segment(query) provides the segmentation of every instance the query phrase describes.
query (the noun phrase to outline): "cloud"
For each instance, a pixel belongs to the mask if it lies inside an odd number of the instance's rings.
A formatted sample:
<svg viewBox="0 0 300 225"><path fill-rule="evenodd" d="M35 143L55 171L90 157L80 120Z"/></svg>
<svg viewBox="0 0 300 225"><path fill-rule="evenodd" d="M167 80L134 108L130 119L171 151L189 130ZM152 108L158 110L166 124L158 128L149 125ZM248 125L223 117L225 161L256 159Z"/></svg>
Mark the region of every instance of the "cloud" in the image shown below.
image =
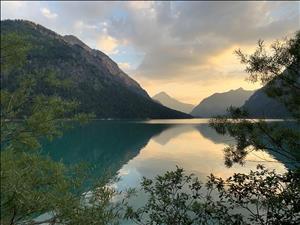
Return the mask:
<svg viewBox="0 0 300 225"><path fill-rule="evenodd" d="M52 13L48 8L41 8L41 11L42 15L49 19L53 19L57 18L58 15L56 13Z"/></svg>
<svg viewBox="0 0 300 225"><path fill-rule="evenodd" d="M32 20L62 34L72 34L78 37L88 45L109 54L125 70L151 92L163 90L170 90L176 96L175 90L187 89L186 93L191 92L194 99L200 99L204 93L208 94L209 90L231 88L239 83L245 88L249 87L244 81L246 75L236 58L232 53L235 48L251 50L259 38L268 42L292 34L299 28L299 2L218 2L210 1L190 2L184 1L164 2L151 1L141 2L137 1L127 2L98 2L94 1L84 2L69 1L51 2L19 2L13 3L1 1L1 18L20 18ZM184 95L184 99L193 98ZM132 68L127 68L129 64ZM123 54L124 51L129 53Z"/></svg>
<svg viewBox="0 0 300 225"><path fill-rule="evenodd" d="M148 77L150 79L186 79L187 76L196 77L206 80L213 78L214 74L207 75L203 69L208 67L207 62L216 54L227 49L231 49L233 45L241 47L250 44L254 45L259 38L268 40L280 38L296 30L299 26L299 14L295 9L296 3L286 6L285 3L252 2L156 2L149 7L139 7L138 11L132 8L131 3L128 8L129 12L127 17L122 20L112 20L112 29L108 30L116 37L122 37L127 39L138 49L145 52L145 56L141 64L136 71L140 76ZM283 6L285 6L285 10L281 12L281 16L276 16ZM229 75L233 71L227 71Z"/></svg>
<svg viewBox="0 0 300 225"><path fill-rule="evenodd" d="M8 3L9 4L13 7L14 7L18 8L23 6L27 3L23 1L11 1L9 2L4 3L4 4Z"/></svg>
<svg viewBox="0 0 300 225"><path fill-rule="evenodd" d="M131 65L129 63L125 62L120 62L122 63L118 63L119 66L122 70L126 71L131 69Z"/></svg>
<svg viewBox="0 0 300 225"><path fill-rule="evenodd" d="M118 53L118 49L116 48L120 45L119 44L118 40L108 35L102 35L98 40L97 44L97 48L104 52L108 54L116 54Z"/></svg>
<svg viewBox="0 0 300 225"><path fill-rule="evenodd" d="M30 3L23 1L1 1L1 21L2 19L13 18L23 18L28 17L26 18L32 17L30 18L35 17L29 12L29 8L28 4ZM35 15L36 8L37 9L39 13L40 9L38 6L39 5L37 2L33 2L29 4L34 7L32 7L32 11Z"/></svg>
<svg viewBox="0 0 300 225"><path fill-rule="evenodd" d="M153 5L154 1L129 1L128 4L130 8L131 6L131 8L136 10L147 9L151 8Z"/></svg>
<svg viewBox="0 0 300 225"><path fill-rule="evenodd" d="M96 29L99 28L95 25L91 24L87 24L84 22L80 20L78 21L76 21L74 25L74 28L77 29Z"/></svg>

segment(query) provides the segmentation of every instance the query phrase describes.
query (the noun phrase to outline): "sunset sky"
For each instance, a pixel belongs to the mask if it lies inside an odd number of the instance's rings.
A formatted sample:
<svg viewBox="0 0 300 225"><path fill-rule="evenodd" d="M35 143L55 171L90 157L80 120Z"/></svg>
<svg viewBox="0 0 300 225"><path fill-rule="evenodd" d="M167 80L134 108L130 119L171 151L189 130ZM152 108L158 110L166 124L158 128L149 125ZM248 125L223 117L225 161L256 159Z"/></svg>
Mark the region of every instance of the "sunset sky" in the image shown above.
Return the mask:
<svg viewBox="0 0 300 225"><path fill-rule="evenodd" d="M262 39L269 43L273 40L293 35L295 31L300 29L300 2L181 2L78 2L7 2L1 1L1 19L26 19L40 24L62 35L73 34L91 47L98 49L109 55L126 72L146 89L151 96L161 91L166 92L177 99L188 103L197 104L205 97L216 92L222 92L241 87L248 89L260 88L259 84L252 84L245 81L246 75L237 58L233 53L234 49L240 48L248 53L252 51L258 39Z"/></svg>

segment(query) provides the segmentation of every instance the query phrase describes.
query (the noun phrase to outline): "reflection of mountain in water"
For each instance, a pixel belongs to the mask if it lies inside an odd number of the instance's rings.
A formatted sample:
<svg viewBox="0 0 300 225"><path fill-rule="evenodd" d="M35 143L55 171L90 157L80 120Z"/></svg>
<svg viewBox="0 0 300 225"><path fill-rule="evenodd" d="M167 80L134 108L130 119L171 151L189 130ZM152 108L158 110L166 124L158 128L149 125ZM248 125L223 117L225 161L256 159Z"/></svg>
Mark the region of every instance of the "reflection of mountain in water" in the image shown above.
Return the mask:
<svg viewBox="0 0 300 225"><path fill-rule="evenodd" d="M137 155L142 148L146 146L149 140L154 136L159 134L164 130L171 126L170 125L160 124L152 124L134 123L118 121L94 121L90 123L73 129L66 132L62 137L57 139L50 143L45 144L43 147L43 152L47 153L55 160L61 160L67 164L73 164L83 162L93 166L95 175L100 176L109 171L112 174L116 173L122 166L124 164Z"/></svg>
<svg viewBox="0 0 300 225"><path fill-rule="evenodd" d="M171 139L175 138L184 133L194 130L194 127L191 125L175 125L170 129L168 129L163 132L160 134L154 137L153 140L161 145L164 145L168 143Z"/></svg>
<svg viewBox="0 0 300 225"><path fill-rule="evenodd" d="M221 135L219 134L212 128L207 124L200 124L195 126L195 130L196 129L200 132L202 136L212 141L216 144L225 144L229 145L230 144L234 144L235 142L234 138L228 135ZM292 169L296 167L297 166L294 162L290 162L291 160L285 157L281 154L273 151L268 150L264 150L269 154L276 160L284 164L286 168ZM295 129L297 125L295 122L284 122L284 124L281 122L270 122L270 125L277 123L277 125L282 125L280 126L288 127L287 126L292 128ZM263 158L261 163L263 163Z"/></svg>
<svg viewBox="0 0 300 225"><path fill-rule="evenodd" d="M233 144L234 142L233 138L228 135L222 135L217 133L213 128L209 127L209 124L198 124L200 125L196 125L195 128L196 129L199 131L202 136L210 140L216 144Z"/></svg>
<svg viewBox="0 0 300 225"><path fill-rule="evenodd" d="M153 138L154 141L162 145L164 145L168 143L171 139L175 138L184 133L192 131L196 129L203 137L212 141L213 143L218 144L232 144L234 143L234 139L228 135L221 135L217 133L214 129L210 127L208 123L202 123L197 125L193 124L185 124L175 125L161 133Z"/></svg>
<svg viewBox="0 0 300 225"><path fill-rule="evenodd" d="M127 121L94 121L90 123L67 131L64 136L44 145L43 152L48 154L55 160L61 160L67 164L73 164L81 162L87 162L93 169L93 176L98 177L106 173L114 174L125 164L130 160L139 154L140 150L144 148L151 138L159 144L164 145L174 138L187 132L191 132L195 129L201 133L202 137L210 140L216 144L234 144L233 138L229 136L225 136L217 134L214 129L210 128L208 124L166 124L160 123L156 124L148 123L139 123ZM286 160L272 152L268 152L276 159L283 162ZM191 145L187 141L186 145L187 149Z"/></svg>
<svg viewBox="0 0 300 225"><path fill-rule="evenodd" d="M209 127L209 123L202 123L197 125L191 124L187 124L175 125L170 129L168 129L153 138L153 140L162 145L164 145L168 143L171 139L175 138L184 133L189 132L194 130L198 130L203 137L210 140L216 144L230 144L234 142L233 138L227 135L221 135L216 132L213 128Z"/></svg>

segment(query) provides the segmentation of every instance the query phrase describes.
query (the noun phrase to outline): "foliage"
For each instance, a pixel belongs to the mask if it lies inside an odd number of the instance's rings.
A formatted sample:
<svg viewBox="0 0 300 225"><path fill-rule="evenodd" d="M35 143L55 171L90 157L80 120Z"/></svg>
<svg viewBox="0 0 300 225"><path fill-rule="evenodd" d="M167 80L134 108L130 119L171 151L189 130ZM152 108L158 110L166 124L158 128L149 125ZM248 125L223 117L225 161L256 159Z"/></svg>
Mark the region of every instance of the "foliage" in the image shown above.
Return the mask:
<svg viewBox="0 0 300 225"><path fill-rule="evenodd" d="M24 74L32 74L33 72L40 75L49 71L57 71L56 78L59 82L67 81L69 83L68 88L54 88L49 86L45 90L42 84L38 83L33 91L36 95L43 94L53 93L65 100L71 101L74 100L81 103L77 108L77 111L87 113L94 112L97 118L130 118L134 119L145 118L188 118L191 116L167 108L153 101L141 87L133 80L120 70L116 63L111 60L102 52L95 50L89 51L77 45L69 44L64 37L59 35L52 31L32 22L21 20L5 20L1 22L1 34L8 35L15 32L19 36L26 37L26 43L29 43L31 47L27 53L27 63L22 65L18 70L13 70L6 72L9 76L1 77L1 86L10 91L16 91L15 80L22 78ZM117 72L112 74L111 70Z"/></svg>
<svg viewBox="0 0 300 225"><path fill-rule="evenodd" d="M2 147L8 147L19 148L36 149L38 146L39 138L46 137L50 139L60 134L62 129L67 124L62 120L67 118L71 119L80 118L82 122L86 118L94 116L91 114L78 114L76 110L79 104L77 101L68 101L64 100L54 92L59 89L65 89L69 86L67 81L58 80L56 74L50 71L44 71L40 72L34 71L31 73L25 74L14 82L15 90L9 90L1 86L1 143ZM6 35L1 35L1 46L6 46L1 52L1 62L6 70L1 70L1 81L10 75L7 71L17 71L27 62L25 53L30 47L27 43L26 39L22 39L17 33L10 33ZM38 91L38 89L44 89L44 94ZM14 60L10 60L10 58L17 59L18 63ZM53 91L48 91L50 89Z"/></svg>
<svg viewBox="0 0 300 225"><path fill-rule="evenodd" d="M232 145L228 146L224 149L225 157L225 166L231 167L235 162L244 165L247 154L254 151L261 150L269 151L281 158L283 162L297 164L300 158L300 132L299 127L295 126L294 122L285 122L285 124L273 122L272 123L261 120L248 119L247 114L243 109L235 108L229 108L230 117L218 117L210 120L210 124L218 133L223 135L227 134L234 137L236 143Z"/></svg>
<svg viewBox="0 0 300 225"><path fill-rule="evenodd" d="M137 209L128 206L126 217L142 225L152 225L159 224L163 225L200 224L232 224L295 225L300 223L300 180L299 169L282 174L265 169L262 165L258 165L256 171L252 171L248 174L237 173L225 180L210 175L206 184L202 184L192 175L187 176L180 167L175 171L169 172L152 180L144 178L141 189L148 195L148 201L144 206ZM236 139L236 144L229 146L225 149L225 165L231 166L235 163L243 164L248 152L259 150L272 151L293 163L298 168L300 156L299 104L299 58L300 31L295 38L281 42L277 41L272 46L273 54L268 55L262 41L258 41L258 49L250 56L246 55L239 50L236 51L242 62L247 65L246 70L250 75L249 80L255 82L259 80L266 85L266 91L269 96L275 98L284 103L298 122L296 126L290 125L286 122L284 126L274 123L268 123L263 120L250 120L246 111L241 108L229 108L229 116L218 117L211 120L210 124L219 134L228 134Z"/></svg>
<svg viewBox="0 0 300 225"><path fill-rule="evenodd" d="M108 182L97 182L91 187L90 192L84 192L84 184L88 177L89 171L81 167L68 168L59 162L55 162L49 158L42 156L38 150L40 141L44 138L51 139L61 134L63 130L71 125L76 121L84 122L93 115L77 114L78 101L67 101L56 95L55 90L62 88L67 88L68 82L62 82L56 79L56 75L49 71L26 73L14 82L15 90L9 90L1 86L1 224L40 224L44 223L55 224L109 224L118 223L120 204L111 203L112 198L118 194L112 189L103 184ZM8 71L17 71L28 63L26 52L28 48L26 39L22 39L17 33L1 35L1 46L7 46L1 52L1 80L9 76ZM36 89L43 88L45 93L37 94ZM34 219L43 214L47 216L39 220ZM17 60L9 60L10 57Z"/></svg>
<svg viewBox="0 0 300 225"><path fill-rule="evenodd" d="M11 70L13 66L14 67L18 67L21 66L24 61L26 57L26 51L27 53L29 47L28 45L24 45L24 40L21 38L15 33L10 33L6 35L1 35L1 62L1 73L2 75L5 70ZM12 46L17 46L20 48L16 49Z"/></svg>
<svg viewBox="0 0 300 225"><path fill-rule="evenodd" d="M61 163L55 162L38 154L10 151L2 151L1 158L1 224L39 224L42 222L47 222L51 224L110 224L117 221L116 218L119 218L118 205L113 205L109 202L117 193L112 189L105 187L103 183L98 183L93 189L93 194L84 192L82 182L88 174L80 168L67 168ZM50 215L39 221L34 218L43 214Z"/></svg>
<svg viewBox="0 0 300 225"><path fill-rule="evenodd" d="M296 173L288 173L281 175L266 169L262 166L258 165L257 170L246 174L237 173L225 180L218 178L211 174L206 184L202 184L194 175L185 175L183 169L178 168L174 171L167 172L161 176L157 176L154 180L144 178L142 183L142 189L148 196L148 201L143 207L136 209L128 207L126 215L126 219L132 219L136 224L145 225L152 225L156 224L165 225L209 225L213 224L226 225L230 224L234 225L267 224L265 225L276 224L285 224L294 225L299 224L300 220L300 176Z"/></svg>
<svg viewBox="0 0 300 225"><path fill-rule="evenodd" d="M245 156L250 152L260 149L274 152L289 163L299 164L300 156L300 131L299 127L300 113L300 69L300 32L297 32L295 37L282 42L276 41L271 47L272 50L271 55L268 55L263 42L259 40L257 50L251 55L246 55L240 50L235 51L241 60L241 63L246 64L246 70L250 75L249 80L254 82L259 81L266 85L265 92L270 96L285 104L285 105L297 121L297 125L289 125L288 121L283 124L278 123L268 123L263 120L249 120L247 112L243 109L237 108L229 108L229 116L212 119L210 124L219 134L228 134L234 137L237 145L229 146L225 149L226 165L230 166L234 163L244 163Z"/></svg>
<svg viewBox="0 0 300 225"><path fill-rule="evenodd" d="M300 69L300 31L298 31L294 38L288 39L281 41L275 41L270 47L270 49L266 49L263 41L258 41L258 46L255 52L250 55L244 53L239 49L234 52L239 56L241 63L246 65L245 71L250 74L248 79L252 82L257 82L259 81L267 87L265 91L267 95L276 99L283 103L296 119L300 119Z"/></svg>
<svg viewBox="0 0 300 225"><path fill-rule="evenodd" d="M300 223L300 177L299 172L293 171L283 174L278 174L274 171L270 171L259 165L257 171L252 171L248 174L235 174L226 180L210 175L204 185L193 175L185 175L182 168L167 173L152 180L144 178L142 188L149 198L144 207L136 209L127 205L125 197L119 204L112 200L119 194L102 182L96 183L87 193L82 187L88 175L81 167L69 168L42 155L37 151L41 138L53 138L62 133L63 129L71 125L71 121L65 121L66 118L87 120L88 116L78 113L79 102L64 97L73 83L48 69L42 70L35 68L29 72L24 69L31 58L25 57L29 47L19 34L10 33L1 36L1 46L7 46L1 52L1 81L14 80L14 85L7 87L1 87L1 224L39 224L43 223L56 224L117 224L122 214L122 208L127 207L125 218L133 220L137 224L185 225L200 224L262 224L271 225L288 224L295 225ZM226 149L226 163L230 166L236 162L242 163L249 151L260 149L274 151L294 160L298 157L299 143L299 131L293 127L281 127L264 122L247 120L247 113L242 109L230 109L231 118L221 117L211 120L211 125L221 134L227 133L236 138L237 144ZM246 71L250 73L250 80L255 81L260 80L268 86L269 95L283 102L299 122L299 32L295 38L280 44L279 42L273 46L274 54L269 56L264 49L263 43L259 42L258 50L251 56L244 55L241 51L236 52L248 66ZM66 59L62 49L56 48L51 51L39 47L30 54L41 53L40 57L44 57L50 52L51 57L60 56L56 59ZM32 31L31 38L44 42L39 34ZM95 81L91 80L80 83L86 88ZM49 45L54 47L57 41L49 37ZM47 214L45 218L35 220L38 216ZM65 49L68 57L73 58L72 54ZM10 57L12 53L19 58ZM14 73L23 75L15 77ZM97 88L102 88L100 83Z"/></svg>

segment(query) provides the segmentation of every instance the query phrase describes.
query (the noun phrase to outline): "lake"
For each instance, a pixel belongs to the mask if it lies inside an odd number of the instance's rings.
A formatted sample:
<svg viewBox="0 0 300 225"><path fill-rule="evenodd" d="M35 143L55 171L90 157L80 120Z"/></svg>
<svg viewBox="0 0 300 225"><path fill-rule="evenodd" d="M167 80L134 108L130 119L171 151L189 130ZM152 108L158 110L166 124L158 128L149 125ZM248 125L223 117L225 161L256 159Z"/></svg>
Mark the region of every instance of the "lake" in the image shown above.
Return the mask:
<svg viewBox="0 0 300 225"><path fill-rule="evenodd" d="M121 178L114 186L119 190L123 190L130 187L138 187L143 176L151 178L168 170L172 170L176 169L176 165L184 168L187 173L193 173L205 182L207 176L211 173L224 178L229 176L236 172L246 173L255 168L258 163L263 164L268 168L275 169L279 172L286 172L286 165L276 159L276 156L262 151L252 153L247 156L245 165L240 165L236 164L229 168L225 167L223 149L229 144L234 144L234 140L230 137L217 134L213 129L209 127L207 119L185 119L181 120L158 120L136 121L96 120L84 125L76 127L65 132L63 136L43 146L43 152L48 153L54 160L61 160L68 165L83 162L88 163L93 169L93 176L98 177L105 175L108 171L112 174L117 174ZM140 198L135 204L141 204L144 198Z"/></svg>

